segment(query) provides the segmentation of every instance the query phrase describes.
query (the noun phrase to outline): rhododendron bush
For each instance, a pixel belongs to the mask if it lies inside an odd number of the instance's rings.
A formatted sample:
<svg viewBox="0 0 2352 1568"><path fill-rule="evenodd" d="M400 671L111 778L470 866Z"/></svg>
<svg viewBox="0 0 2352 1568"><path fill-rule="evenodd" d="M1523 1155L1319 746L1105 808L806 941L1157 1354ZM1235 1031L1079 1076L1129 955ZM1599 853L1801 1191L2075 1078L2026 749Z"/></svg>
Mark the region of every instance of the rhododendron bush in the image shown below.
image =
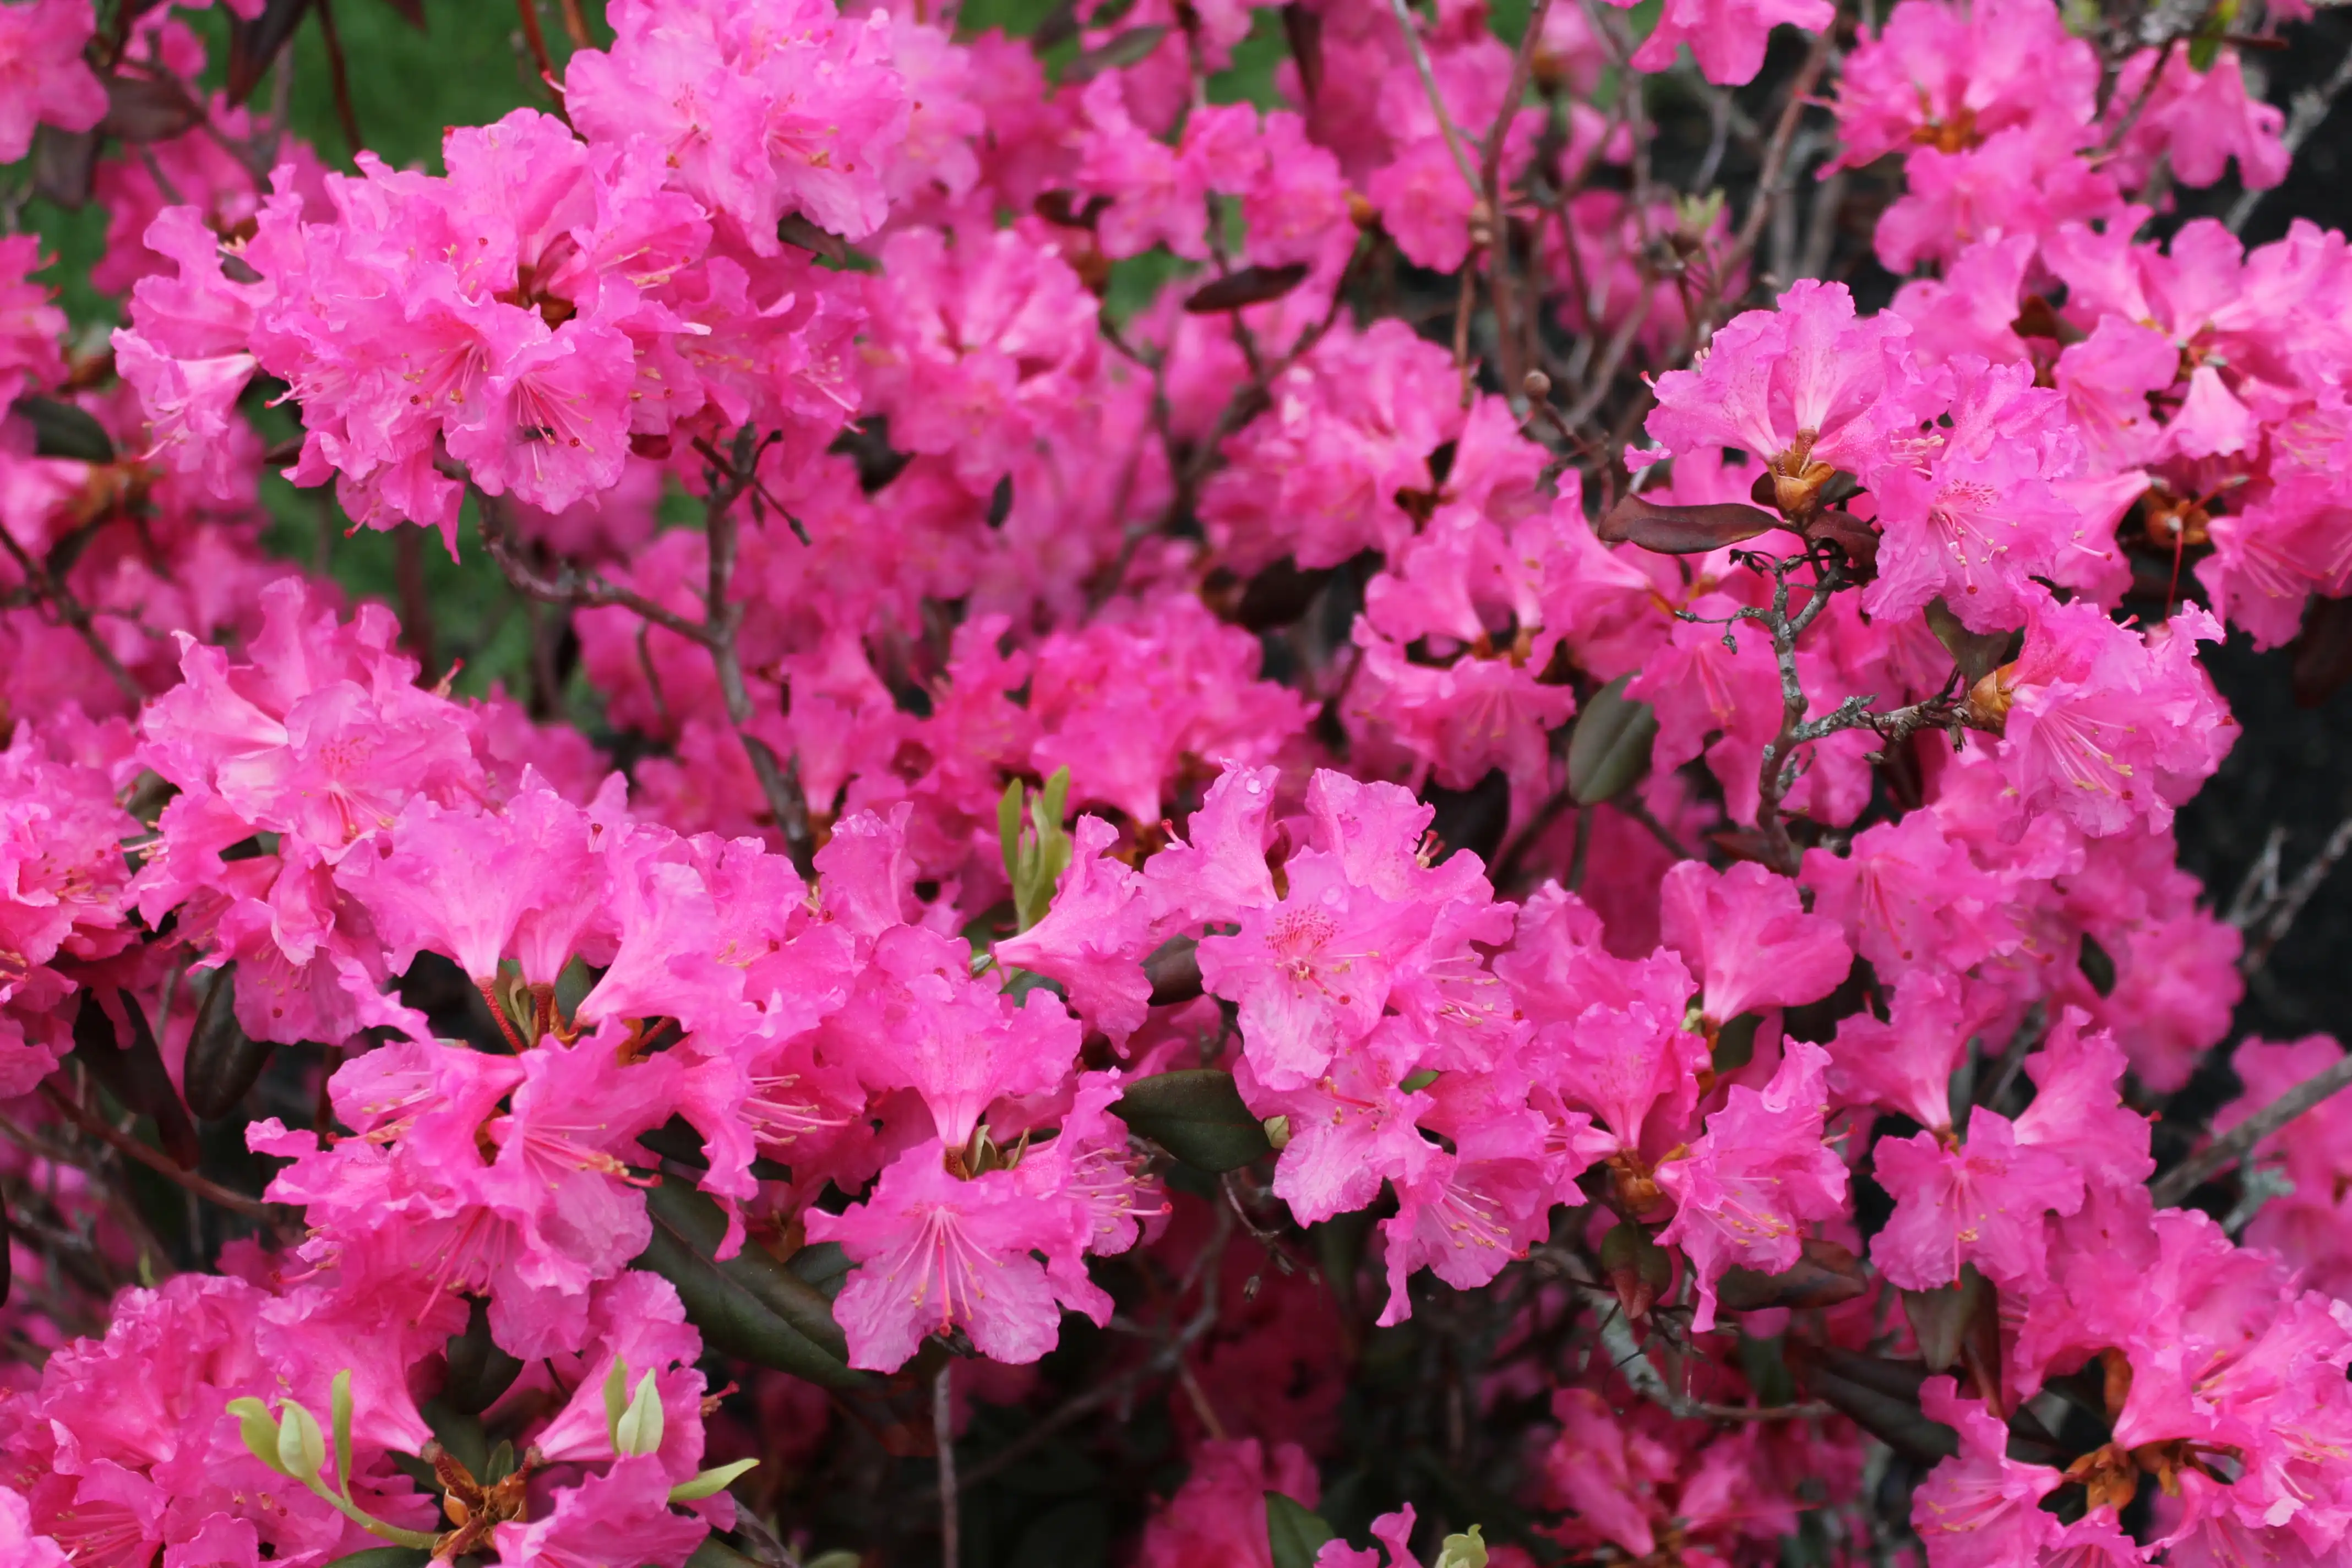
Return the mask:
<svg viewBox="0 0 2352 1568"><path fill-rule="evenodd" d="M2174 821L2240 739L2205 656L2228 639L2341 666L2352 574L2352 249L2305 218L2256 245L2238 237L2326 109L2265 101L2265 68L2316 47L2302 1L2061 8L2051 0L1663 0L1488 10L1479 0L1082 0L1022 21L857 0L523 0L513 103L404 167L367 150L350 86L372 68L325 1L0 0L0 1186L9 1231L0 1414L0 1563L86 1567L1139 1563L1150 1568L1923 1563L1928 1568L2248 1568L2352 1562L2352 1063L2328 1036L2271 1043L2232 1025L2245 984L2352 834L2281 885L2276 854L2234 901L2179 868ZM436 634L453 573L505 605L527 651L469 669ZM330 60L341 136L305 141L289 96L296 33ZM327 563L383 537L396 610ZM89 246L62 268L31 218L72 213Z"/></svg>

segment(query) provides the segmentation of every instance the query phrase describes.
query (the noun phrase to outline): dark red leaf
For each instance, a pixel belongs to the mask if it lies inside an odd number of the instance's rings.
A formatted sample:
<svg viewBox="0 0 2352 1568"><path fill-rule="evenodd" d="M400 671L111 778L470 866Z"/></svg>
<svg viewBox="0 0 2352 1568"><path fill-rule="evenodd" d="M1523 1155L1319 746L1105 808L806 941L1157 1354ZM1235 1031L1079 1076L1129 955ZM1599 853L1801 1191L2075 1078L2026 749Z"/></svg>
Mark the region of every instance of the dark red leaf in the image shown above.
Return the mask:
<svg viewBox="0 0 2352 1568"><path fill-rule="evenodd" d="M1110 198L1100 195L1089 195L1081 205L1074 193L1051 189L1035 197L1033 206L1039 216L1057 226L1087 229L1093 228L1101 213L1110 205Z"/></svg>
<svg viewBox="0 0 2352 1568"><path fill-rule="evenodd" d="M1788 1270L1769 1276L1746 1268L1731 1268L1717 1282L1718 1305L1727 1310L1751 1310L1772 1307L1815 1308L1837 1304L1862 1296L1868 1286L1856 1255L1834 1242L1815 1238L1805 1240L1801 1259Z"/></svg>
<svg viewBox="0 0 2352 1568"><path fill-rule="evenodd" d="M1739 502L1693 506L1666 506L1651 502L1640 495L1628 494L1602 519L1598 536L1607 542L1629 542L1656 552L1680 554L1702 553L1740 542L1785 525L1778 515Z"/></svg>
<svg viewBox="0 0 2352 1568"><path fill-rule="evenodd" d="M1833 543L1848 559L1865 581L1874 575L1879 536L1875 528L1841 510L1823 510L1804 523L1802 531L1809 540Z"/></svg>
<svg viewBox="0 0 2352 1568"><path fill-rule="evenodd" d="M238 21L232 31L226 89L231 104L241 104L248 99L289 41L311 4L311 0L268 0L261 15L251 21Z"/></svg>
<svg viewBox="0 0 2352 1568"><path fill-rule="evenodd" d="M1286 37L1298 73L1302 97L1310 113L1320 96L1324 69L1321 44L1322 22L1320 15L1295 0L1282 7L1282 18Z"/></svg>
<svg viewBox="0 0 2352 1568"><path fill-rule="evenodd" d="M35 194L69 211L85 205L91 197L100 137L95 130L75 132L63 131L53 125L39 126L33 147L33 183Z"/></svg>
<svg viewBox="0 0 2352 1568"><path fill-rule="evenodd" d="M1185 299L1184 309L1191 313L1212 313L1235 310L1281 298L1303 282L1309 268L1302 262L1276 267L1248 266L1205 284Z"/></svg>
<svg viewBox="0 0 2352 1568"><path fill-rule="evenodd" d="M119 74L107 79L109 110L99 128L100 134L131 142L146 142L171 139L184 133L203 119L202 108L178 82L170 79Z"/></svg>

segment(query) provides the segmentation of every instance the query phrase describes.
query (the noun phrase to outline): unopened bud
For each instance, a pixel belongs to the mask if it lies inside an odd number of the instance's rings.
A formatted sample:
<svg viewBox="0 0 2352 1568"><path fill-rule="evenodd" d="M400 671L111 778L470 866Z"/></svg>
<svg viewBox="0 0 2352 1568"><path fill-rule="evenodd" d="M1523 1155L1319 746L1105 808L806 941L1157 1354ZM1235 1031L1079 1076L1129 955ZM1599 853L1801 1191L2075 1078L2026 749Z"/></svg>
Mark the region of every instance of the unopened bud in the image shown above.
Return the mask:
<svg viewBox="0 0 2352 1568"><path fill-rule="evenodd" d="M1290 1125L1286 1115L1277 1115L1265 1120L1263 1125L1268 1142L1277 1152L1286 1147L1291 1136Z"/></svg>
<svg viewBox="0 0 2352 1568"><path fill-rule="evenodd" d="M1549 397L1552 384L1549 376L1540 370L1529 370L1523 378L1523 390L1529 398L1539 400Z"/></svg>

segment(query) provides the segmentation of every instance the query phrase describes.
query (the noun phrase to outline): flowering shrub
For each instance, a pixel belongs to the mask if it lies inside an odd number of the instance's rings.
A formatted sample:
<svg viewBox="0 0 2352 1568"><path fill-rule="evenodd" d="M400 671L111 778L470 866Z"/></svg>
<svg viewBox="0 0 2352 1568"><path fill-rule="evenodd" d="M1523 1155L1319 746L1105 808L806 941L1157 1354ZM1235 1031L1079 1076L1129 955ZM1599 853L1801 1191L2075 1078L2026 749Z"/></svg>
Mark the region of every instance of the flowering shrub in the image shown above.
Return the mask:
<svg viewBox="0 0 2352 1568"><path fill-rule="evenodd" d="M2300 5L2103 16L2044 0L1669 0L1637 8L1358 0L1082 0L1024 36L848 0L631 0L520 16L539 96L492 123L448 129L436 170L314 152L285 121L292 5L0 0L0 179L102 212L110 335L68 322L33 236L0 237L0 1187L13 1228L0 1429L0 1543L10 1564L659 1564L1133 1562L1157 1568L1541 1564L2316 1565L2352 1558L2352 1156L2337 1042L2241 1043L2221 1095L2243 939L2177 863L2171 823L2237 739L2200 651L2233 632L2273 648L2352 595L2352 252L2307 221L2251 249L2180 191L2281 183L2301 139L2247 76ZM425 593L394 612L263 546L278 474L350 522L494 570L535 627L523 699L437 665ZM1662 106L1707 106L1706 155L1668 176ZM1837 237L1844 194L1882 191L1866 254Z"/></svg>

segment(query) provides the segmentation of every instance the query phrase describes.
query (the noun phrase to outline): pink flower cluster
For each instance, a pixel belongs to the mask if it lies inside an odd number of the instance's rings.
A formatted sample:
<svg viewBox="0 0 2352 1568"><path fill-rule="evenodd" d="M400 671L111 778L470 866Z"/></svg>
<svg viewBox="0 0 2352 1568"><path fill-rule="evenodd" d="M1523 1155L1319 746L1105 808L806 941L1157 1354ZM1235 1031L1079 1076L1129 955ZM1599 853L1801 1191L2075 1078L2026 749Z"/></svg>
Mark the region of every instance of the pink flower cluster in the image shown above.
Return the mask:
<svg viewBox="0 0 2352 1568"><path fill-rule="evenodd" d="M0 1378L0 1547L10 1563L310 1568L385 1542L452 1560L674 1567L739 1520L733 1457L808 1459L830 1433L926 1458L1093 1354L1111 1367L1064 1421L1160 1389L1184 1472L1132 1542L1149 1568L1272 1563L1268 1519L1314 1525L1365 1345L1460 1332L1454 1423L1522 1421L1482 1540L1451 1497L1389 1498L1318 1564L1768 1563L1827 1527L1826 1563L1869 1559L1896 1455L1929 1568L2333 1563L2352 1551L2352 1251L2344 1102L2256 1131L2227 1225L2162 1187L2151 1129L2231 1033L2242 939L2177 863L2172 823L2237 737L2200 651L2235 630L2271 648L2352 587L2347 243L2305 223L2251 250L2210 219L2146 239L2162 183L2277 184L2288 151L2230 46L2100 51L2048 0L1904 0L1819 79L1848 167L1901 159L1875 250L1907 279L1885 311L1810 277L1744 311L1759 225L1654 185L1635 81L1691 55L1706 84L1755 79L1774 26L1832 27L1827 0L1669 0L1639 40L1613 12L1548 5L1518 48L1474 4L1289 5L1281 107L1212 100L1207 81L1275 18L1233 4L1080 5L1057 85L1026 43L832 0L612 0L612 47L572 55L553 102L446 133L437 175L359 155L347 174L237 106L100 163L105 287L129 299L107 352L52 304L33 239L0 241L0 1072L5 1193L37 1202L0 1326L43 1354ZM270 460L369 529L427 528L562 619L600 729L458 688L397 618L264 554L258 485ZM105 118L109 79L200 79L197 36L163 11L101 49L87 0L0 4L0 160ZM131 1159L245 1225L171 1275L105 1163ZM2343 1058L2319 1037L2240 1044L2222 1135ZM1560 331L1596 395L1550 402ZM235 1144L267 1181L257 1196L206 1174ZM265 458L263 402L299 415L300 439ZM1147 256L1172 280L1115 310Z"/></svg>

